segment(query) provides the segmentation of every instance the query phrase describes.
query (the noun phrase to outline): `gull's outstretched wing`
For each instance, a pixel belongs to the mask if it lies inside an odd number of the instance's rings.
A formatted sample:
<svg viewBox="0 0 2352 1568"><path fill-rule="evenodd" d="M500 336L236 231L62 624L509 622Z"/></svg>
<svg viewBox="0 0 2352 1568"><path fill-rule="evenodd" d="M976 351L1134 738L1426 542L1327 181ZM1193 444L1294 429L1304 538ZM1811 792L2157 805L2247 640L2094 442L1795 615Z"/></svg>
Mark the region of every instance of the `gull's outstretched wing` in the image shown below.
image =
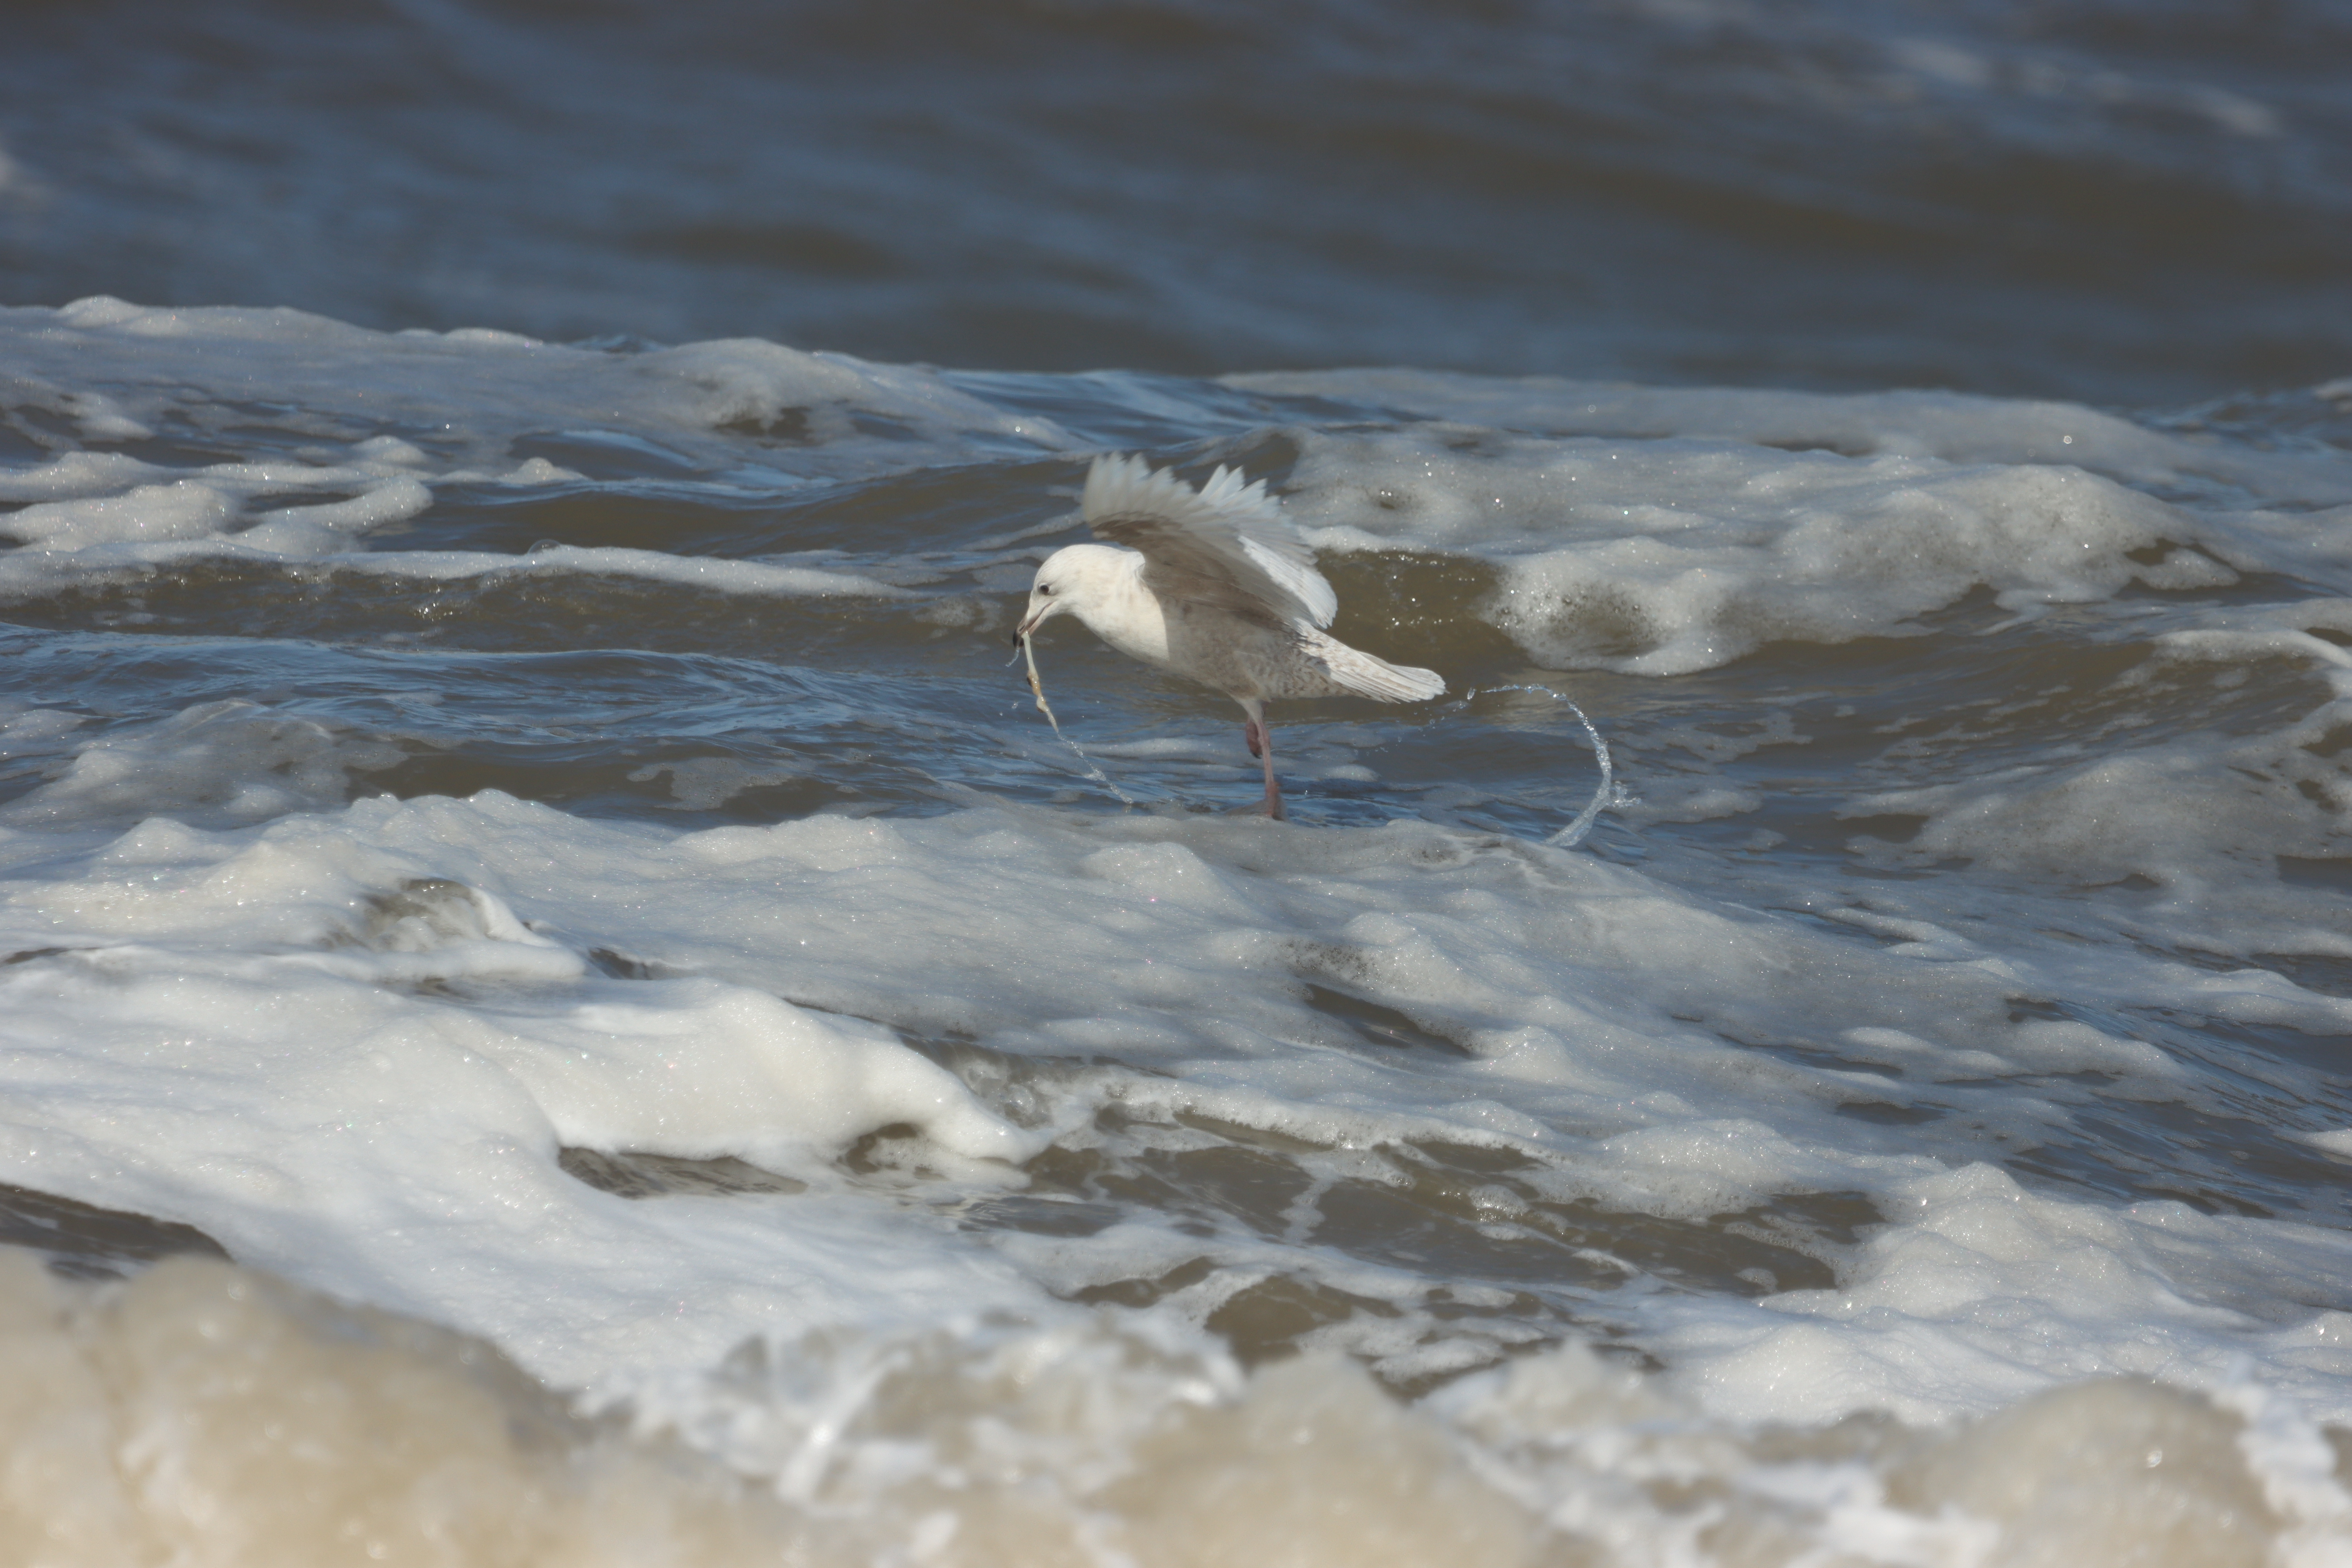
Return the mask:
<svg viewBox="0 0 2352 1568"><path fill-rule="evenodd" d="M1245 485L1239 471L1220 467L1197 493L1171 471L1153 471L1140 457L1106 456L1094 459L1081 502L1084 519L1097 537L1136 549L1147 558L1146 573L1202 581L1235 594L1283 620L1327 626L1337 612L1336 595L1315 566L1312 550L1296 537L1261 481Z"/></svg>

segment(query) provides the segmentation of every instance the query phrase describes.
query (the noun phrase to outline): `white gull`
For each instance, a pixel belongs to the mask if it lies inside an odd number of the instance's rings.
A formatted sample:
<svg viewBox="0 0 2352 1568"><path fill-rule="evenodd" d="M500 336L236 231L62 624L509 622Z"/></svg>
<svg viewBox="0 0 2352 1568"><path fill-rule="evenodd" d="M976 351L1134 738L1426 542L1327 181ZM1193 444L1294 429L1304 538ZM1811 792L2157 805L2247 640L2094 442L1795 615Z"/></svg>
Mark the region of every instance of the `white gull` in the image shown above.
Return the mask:
<svg viewBox="0 0 2352 1568"><path fill-rule="evenodd" d="M1067 611L1117 650L1226 693L1244 709L1249 751L1264 762L1266 816L1284 816L1263 708L1266 700L1357 694L1389 702L1420 701L1444 693L1445 682L1431 670L1391 665L1324 633L1337 611L1337 596L1259 481L1244 485L1241 473L1220 466L1197 493L1170 471L1152 471L1141 458L1106 456L1094 459L1083 494L1082 517L1097 537L1132 548L1076 543L1054 552L1040 565L1015 641L1023 644L1052 616Z"/></svg>

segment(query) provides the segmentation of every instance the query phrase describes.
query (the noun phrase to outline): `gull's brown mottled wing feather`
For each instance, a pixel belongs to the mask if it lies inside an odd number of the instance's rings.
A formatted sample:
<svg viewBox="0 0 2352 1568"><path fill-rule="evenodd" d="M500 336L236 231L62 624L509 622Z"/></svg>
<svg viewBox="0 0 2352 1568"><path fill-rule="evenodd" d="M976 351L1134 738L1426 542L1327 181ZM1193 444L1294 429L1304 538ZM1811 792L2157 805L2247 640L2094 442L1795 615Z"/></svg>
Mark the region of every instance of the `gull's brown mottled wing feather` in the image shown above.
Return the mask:
<svg viewBox="0 0 2352 1568"><path fill-rule="evenodd" d="M1244 486L1238 472L1220 468L1197 493L1170 471L1154 472L1138 457L1098 457L1090 469L1083 500L1084 518L1097 537L1137 550L1146 557L1145 580L1157 592L1197 592L1202 584L1215 584L1263 614L1315 626L1327 626L1336 612L1336 595L1313 563L1312 551L1292 534L1261 482Z"/></svg>

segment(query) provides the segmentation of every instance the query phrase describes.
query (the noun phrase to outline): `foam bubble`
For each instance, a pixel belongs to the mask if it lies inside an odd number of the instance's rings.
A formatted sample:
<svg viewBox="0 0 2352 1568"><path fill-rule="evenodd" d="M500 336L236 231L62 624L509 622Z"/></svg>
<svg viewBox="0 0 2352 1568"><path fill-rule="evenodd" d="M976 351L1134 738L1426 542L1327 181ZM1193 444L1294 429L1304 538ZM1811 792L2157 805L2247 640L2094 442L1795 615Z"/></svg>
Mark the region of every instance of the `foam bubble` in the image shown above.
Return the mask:
<svg viewBox="0 0 2352 1568"><path fill-rule="evenodd" d="M878 598L908 598L909 591L865 574L717 557L678 556L638 548L561 546L541 548L520 557L474 552L378 552L336 561L337 570L433 581L458 581L492 575L593 574L672 584L724 593L787 596L851 595Z"/></svg>
<svg viewBox="0 0 2352 1568"><path fill-rule="evenodd" d="M2178 1203L2149 1202L2112 1209L2032 1194L1993 1166L1977 1164L1899 1184L1884 1202L1894 1223L1867 1240L1838 1289L1784 1292L1748 1309L1705 1303L1670 1309L1679 1326L1655 1342L1679 1367L1675 1377L1712 1411L1737 1418L1827 1421L1857 1410L1884 1409L1921 1423L1939 1421L2084 1377L2130 1374L2212 1389L2238 1380L2249 1348L2280 1332L2254 1314L2278 1311L2266 1286L2285 1276L2325 1279L2352 1266L2352 1238L2318 1226L2201 1215ZM2342 1379L2352 1361L2273 1364L2273 1373L2332 1420L2352 1415Z"/></svg>
<svg viewBox="0 0 2352 1568"><path fill-rule="evenodd" d="M78 550L91 544L152 542L204 537L221 532L236 513L235 501L218 489L193 480L178 480L169 484L138 486L122 494L72 500L38 502L5 515L5 532L20 542L58 550Z"/></svg>
<svg viewBox="0 0 2352 1568"><path fill-rule="evenodd" d="M1570 381L1553 377L1497 377L1403 369L1265 373L1227 377L1233 384L1283 395L1328 395L1373 404L1423 419L1539 435L1637 438L1709 437L1796 452L1832 452L1861 458L1885 456L1930 458L1955 464L2059 464L2081 467L2138 488L2174 490L2220 484L2280 500L2340 504L2352 499L2352 487L2339 460L2292 451L2261 451L2215 439L2159 431L2081 405L1922 390L1828 395L1765 388L1675 388Z"/></svg>
<svg viewBox="0 0 2352 1568"><path fill-rule="evenodd" d="M856 437L855 415L878 416L901 426L888 447L894 460L975 440L1023 451L1062 449L1072 440L1047 419L999 408L922 370L803 352L759 340L728 340L623 354L541 342L509 333L480 331L377 332L289 309L150 309L110 298L90 298L53 310L23 309L0 313L0 343L28 390L43 386L105 398L115 417L152 425L167 410L202 419L213 412L186 405L185 388L215 384L225 363L320 427L373 426L373 433L436 431L436 443L469 467L497 467L513 438L527 433L625 427L707 458L720 470L741 468L741 447L710 439L714 432L785 434L794 444L765 452L772 482L803 472L866 471L883 444Z"/></svg>
<svg viewBox="0 0 2352 1568"><path fill-rule="evenodd" d="M209 822L256 821L344 804L357 777L394 765L405 754L395 746L237 699L194 705L159 723L116 730L82 744L56 777L0 808L0 824L61 826L174 812Z"/></svg>

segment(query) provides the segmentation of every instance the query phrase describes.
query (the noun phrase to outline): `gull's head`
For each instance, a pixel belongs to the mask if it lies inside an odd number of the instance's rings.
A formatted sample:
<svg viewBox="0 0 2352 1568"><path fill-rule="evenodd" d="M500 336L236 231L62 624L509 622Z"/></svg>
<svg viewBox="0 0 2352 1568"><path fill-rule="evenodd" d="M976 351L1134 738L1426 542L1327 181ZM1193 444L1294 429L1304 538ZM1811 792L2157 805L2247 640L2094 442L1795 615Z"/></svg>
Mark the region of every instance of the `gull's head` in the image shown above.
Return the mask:
<svg viewBox="0 0 2352 1568"><path fill-rule="evenodd" d="M1106 591L1138 558L1134 552L1097 544L1074 544L1059 550L1043 561L1034 580L1026 609L1014 635L1015 643L1029 637L1046 620L1066 610L1092 626L1090 612L1102 602Z"/></svg>

